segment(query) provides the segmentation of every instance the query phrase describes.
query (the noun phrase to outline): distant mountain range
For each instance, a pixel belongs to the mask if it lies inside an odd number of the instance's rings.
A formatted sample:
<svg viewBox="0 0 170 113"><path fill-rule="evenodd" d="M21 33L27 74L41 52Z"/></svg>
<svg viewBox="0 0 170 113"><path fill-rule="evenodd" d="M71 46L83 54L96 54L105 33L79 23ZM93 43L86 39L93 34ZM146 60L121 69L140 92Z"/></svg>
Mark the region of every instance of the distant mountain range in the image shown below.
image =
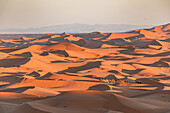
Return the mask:
<svg viewBox="0 0 170 113"><path fill-rule="evenodd" d="M2 29L0 30L0 34L13 34L26 33L24 34L29 33L61 33L65 32L70 33L78 33L93 32L97 31L102 32L124 32L136 29L140 29L154 27L151 25L136 25L120 24L97 24L93 25L83 24L79 24L75 23L77 24L69 24L57 25L45 27L36 28L20 29Z"/></svg>

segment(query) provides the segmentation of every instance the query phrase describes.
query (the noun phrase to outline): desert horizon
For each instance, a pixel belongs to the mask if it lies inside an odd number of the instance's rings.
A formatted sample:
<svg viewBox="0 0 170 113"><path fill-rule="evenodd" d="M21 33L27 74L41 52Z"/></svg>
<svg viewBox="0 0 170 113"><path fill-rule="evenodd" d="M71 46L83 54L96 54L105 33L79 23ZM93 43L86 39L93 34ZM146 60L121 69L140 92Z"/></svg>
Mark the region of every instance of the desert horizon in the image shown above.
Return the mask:
<svg viewBox="0 0 170 113"><path fill-rule="evenodd" d="M166 24L146 29L138 29L127 32L115 33L104 33L100 32L82 33L78 33L70 34L65 32L60 34L17 34L13 35L9 34L0 34L0 109L0 113L81 113L158 113L168 113L170 110L170 45L170 24Z"/></svg>
<svg viewBox="0 0 170 113"><path fill-rule="evenodd" d="M26 29L18 28L2 29L0 29L0 34L46 34L50 33L55 34L60 34L64 32L71 33L71 34L82 33L99 32L107 33L116 32L128 32L135 29L145 29L150 28L155 26L153 25L141 25L125 24L92 24L94 25L86 24L75 23L73 24L63 24L47 26L40 27L34 28L24 28Z"/></svg>

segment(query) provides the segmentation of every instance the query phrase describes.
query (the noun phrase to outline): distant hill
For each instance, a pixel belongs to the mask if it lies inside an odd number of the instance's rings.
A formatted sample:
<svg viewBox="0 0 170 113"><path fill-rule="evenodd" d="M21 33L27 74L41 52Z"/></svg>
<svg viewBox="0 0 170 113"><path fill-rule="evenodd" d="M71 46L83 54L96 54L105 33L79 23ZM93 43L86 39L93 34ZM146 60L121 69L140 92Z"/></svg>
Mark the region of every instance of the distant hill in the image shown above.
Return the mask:
<svg viewBox="0 0 170 113"><path fill-rule="evenodd" d="M93 25L83 24L79 24L75 23L77 24L69 24L57 25L45 27L36 28L22 29L2 29L0 30L0 34L18 34L23 33L21 34L25 33L23 34L32 33L61 33L65 32L70 33L78 33L93 32L97 31L102 32L124 32L136 29L140 29L154 27L151 25L136 25L120 24L97 24Z"/></svg>

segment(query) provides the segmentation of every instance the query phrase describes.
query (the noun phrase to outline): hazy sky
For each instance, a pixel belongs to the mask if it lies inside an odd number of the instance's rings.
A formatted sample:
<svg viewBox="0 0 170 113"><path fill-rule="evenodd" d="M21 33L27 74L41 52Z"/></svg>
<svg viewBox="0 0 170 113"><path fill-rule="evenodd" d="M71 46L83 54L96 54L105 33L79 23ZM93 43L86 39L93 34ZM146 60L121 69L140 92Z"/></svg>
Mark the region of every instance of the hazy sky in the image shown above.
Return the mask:
<svg viewBox="0 0 170 113"><path fill-rule="evenodd" d="M170 0L0 0L0 29L11 28L23 28L38 27L54 25L63 24L81 23L84 24L129 24L144 25L142 24L149 25L156 25L170 23Z"/></svg>

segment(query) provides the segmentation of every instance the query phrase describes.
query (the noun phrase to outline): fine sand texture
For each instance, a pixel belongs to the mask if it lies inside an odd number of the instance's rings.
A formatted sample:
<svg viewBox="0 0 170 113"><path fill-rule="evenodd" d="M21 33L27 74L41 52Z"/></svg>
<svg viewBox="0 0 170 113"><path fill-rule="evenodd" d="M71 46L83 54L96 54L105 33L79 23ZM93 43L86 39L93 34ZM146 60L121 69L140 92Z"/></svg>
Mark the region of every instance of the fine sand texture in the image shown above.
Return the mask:
<svg viewBox="0 0 170 113"><path fill-rule="evenodd" d="M30 38L24 36L13 39L1 39L0 44L0 113L170 113L170 24L159 26L157 26L150 29L142 29L134 30L124 33L105 33L97 32L73 34L66 33L60 34L46 34L37 38L33 34Z"/></svg>

